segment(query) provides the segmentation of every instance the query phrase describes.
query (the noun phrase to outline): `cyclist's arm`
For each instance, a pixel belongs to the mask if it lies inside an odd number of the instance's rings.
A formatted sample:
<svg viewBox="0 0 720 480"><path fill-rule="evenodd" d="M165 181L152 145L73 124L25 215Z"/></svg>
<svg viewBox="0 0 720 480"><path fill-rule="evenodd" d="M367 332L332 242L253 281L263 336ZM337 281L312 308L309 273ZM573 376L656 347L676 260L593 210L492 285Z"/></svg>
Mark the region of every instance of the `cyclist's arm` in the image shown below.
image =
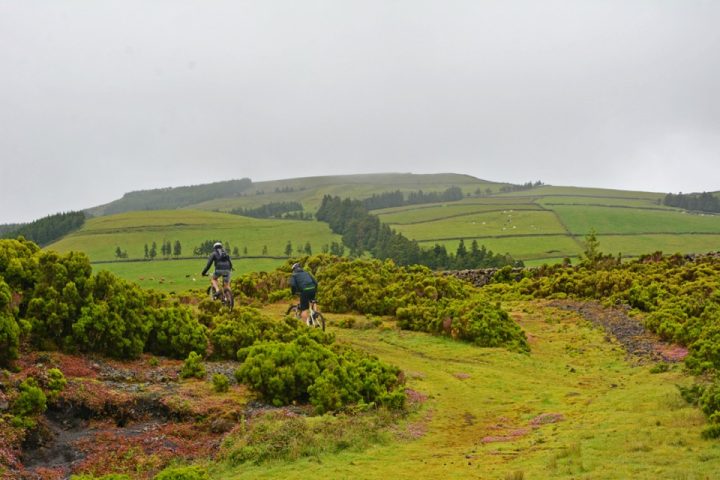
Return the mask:
<svg viewBox="0 0 720 480"><path fill-rule="evenodd" d="M211 255L205 267L202 272L203 277L208 271L212 265L215 259L214 255Z"/></svg>

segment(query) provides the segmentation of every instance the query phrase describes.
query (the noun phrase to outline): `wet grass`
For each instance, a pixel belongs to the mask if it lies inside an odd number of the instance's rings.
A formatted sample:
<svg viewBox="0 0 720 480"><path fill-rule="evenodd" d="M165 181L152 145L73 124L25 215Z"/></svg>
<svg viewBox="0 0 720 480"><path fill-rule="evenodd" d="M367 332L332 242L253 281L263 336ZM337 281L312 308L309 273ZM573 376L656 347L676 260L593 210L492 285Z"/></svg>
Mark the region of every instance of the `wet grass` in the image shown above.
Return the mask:
<svg viewBox="0 0 720 480"><path fill-rule="evenodd" d="M259 466L215 466L213 478L355 478L492 478L642 479L669 478L712 478L720 468L720 443L702 440L699 434L705 422L701 412L684 404L675 386L692 381L677 368L656 375L650 372L652 365L631 365L620 346L606 340L604 334L570 312L563 312L536 304L513 306L513 316L528 333L533 352L528 355L510 353L500 349L480 349L443 338L389 328L365 329L332 329L341 341L370 351L386 361L399 365L407 375L407 387L426 399L421 408L402 422L390 443L371 445L361 452L351 451Z"/></svg>

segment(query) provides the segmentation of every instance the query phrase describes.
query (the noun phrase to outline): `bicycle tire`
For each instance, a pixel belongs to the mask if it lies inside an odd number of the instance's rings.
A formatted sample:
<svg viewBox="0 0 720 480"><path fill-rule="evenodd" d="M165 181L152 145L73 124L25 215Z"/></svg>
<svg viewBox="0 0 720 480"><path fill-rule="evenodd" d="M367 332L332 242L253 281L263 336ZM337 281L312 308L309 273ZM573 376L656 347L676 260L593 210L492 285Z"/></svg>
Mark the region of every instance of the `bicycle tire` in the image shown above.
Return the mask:
<svg viewBox="0 0 720 480"><path fill-rule="evenodd" d="M230 288L225 288L224 291L224 295L222 296L223 304L229 308L231 310L233 309L234 305L234 298L232 292Z"/></svg>
<svg viewBox="0 0 720 480"><path fill-rule="evenodd" d="M313 316L313 323L316 328L322 328L323 333L324 332L326 327L326 322L325 318L321 312L316 312Z"/></svg>
<svg viewBox="0 0 720 480"><path fill-rule="evenodd" d="M291 305L287 310L285 316L291 315L296 318L300 319L300 314L299 307L296 303L295 305Z"/></svg>

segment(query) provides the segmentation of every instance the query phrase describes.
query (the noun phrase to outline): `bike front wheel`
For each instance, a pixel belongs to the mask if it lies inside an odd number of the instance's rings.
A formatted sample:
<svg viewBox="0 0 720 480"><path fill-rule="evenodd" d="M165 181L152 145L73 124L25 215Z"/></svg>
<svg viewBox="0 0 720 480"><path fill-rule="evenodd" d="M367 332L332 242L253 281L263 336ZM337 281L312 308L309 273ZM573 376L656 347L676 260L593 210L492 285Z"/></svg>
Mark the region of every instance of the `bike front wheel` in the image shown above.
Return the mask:
<svg viewBox="0 0 720 480"><path fill-rule="evenodd" d="M317 328L322 328L323 333L324 332L326 327L326 323L325 318L322 313L318 312L314 312L312 316L313 326Z"/></svg>

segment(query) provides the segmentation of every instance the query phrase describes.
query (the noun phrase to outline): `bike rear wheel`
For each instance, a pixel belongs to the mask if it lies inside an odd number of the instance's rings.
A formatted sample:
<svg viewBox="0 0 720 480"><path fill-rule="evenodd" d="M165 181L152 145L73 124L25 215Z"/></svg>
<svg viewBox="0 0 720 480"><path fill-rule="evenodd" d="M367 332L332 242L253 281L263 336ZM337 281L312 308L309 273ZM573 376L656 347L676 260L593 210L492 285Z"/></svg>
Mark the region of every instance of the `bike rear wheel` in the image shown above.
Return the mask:
<svg viewBox="0 0 720 480"><path fill-rule="evenodd" d="M234 298L232 292L230 288L226 287L223 292L222 301L222 303L226 306L231 310L233 309L234 305Z"/></svg>

